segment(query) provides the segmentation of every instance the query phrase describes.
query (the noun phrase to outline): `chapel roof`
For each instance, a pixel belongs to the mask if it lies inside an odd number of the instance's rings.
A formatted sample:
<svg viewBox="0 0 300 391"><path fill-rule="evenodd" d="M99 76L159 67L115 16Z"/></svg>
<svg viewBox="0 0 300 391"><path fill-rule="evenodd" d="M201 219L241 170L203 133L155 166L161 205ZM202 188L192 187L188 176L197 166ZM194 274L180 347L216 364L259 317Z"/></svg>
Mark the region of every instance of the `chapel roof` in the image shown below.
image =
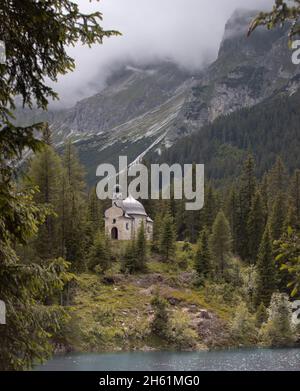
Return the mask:
<svg viewBox="0 0 300 391"><path fill-rule="evenodd" d="M121 202L120 206L124 211L127 215L138 215L147 216L147 214L143 205L138 201L130 195L126 199Z"/></svg>

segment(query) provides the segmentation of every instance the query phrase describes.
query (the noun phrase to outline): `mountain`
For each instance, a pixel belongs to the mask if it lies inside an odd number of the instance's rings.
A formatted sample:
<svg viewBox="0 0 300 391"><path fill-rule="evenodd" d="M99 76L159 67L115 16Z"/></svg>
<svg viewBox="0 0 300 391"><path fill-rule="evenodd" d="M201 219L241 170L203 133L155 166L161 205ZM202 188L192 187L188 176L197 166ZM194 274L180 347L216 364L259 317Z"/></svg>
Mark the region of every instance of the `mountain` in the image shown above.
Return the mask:
<svg viewBox="0 0 300 391"><path fill-rule="evenodd" d="M256 165L256 174L260 177L275 164L277 156L281 157L290 173L300 167L300 133L299 129L300 117L300 89L297 92L287 97L285 93L275 95L250 108L244 108L225 116L221 116L212 123L204 126L198 131L178 141L163 153L158 159L162 162L186 164L193 162L205 164L205 170L206 178L212 180L217 184L225 184L236 179L241 173L243 162L250 153L255 157Z"/></svg>
<svg viewBox="0 0 300 391"><path fill-rule="evenodd" d="M130 162L136 161L149 154L155 158L178 142L217 120L221 116L231 114L241 109L255 106L278 95L290 96L298 90L300 78L300 68L292 64L291 55L287 41L287 27L270 31L259 27L249 39L246 35L247 28L251 19L257 12L237 10L227 22L217 59L205 69L193 74L168 61L146 65L135 64L123 65L113 72L107 82L106 88L97 94L81 101L69 109L45 113L22 111L17 112L19 123L24 124L40 120L47 120L51 125L54 141L59 149L65 140L71 138L78 148L80 157L87 169L89 183L96 183L95 173L97 165L104 162L117 164L119 155L127 155Z"/></svg>

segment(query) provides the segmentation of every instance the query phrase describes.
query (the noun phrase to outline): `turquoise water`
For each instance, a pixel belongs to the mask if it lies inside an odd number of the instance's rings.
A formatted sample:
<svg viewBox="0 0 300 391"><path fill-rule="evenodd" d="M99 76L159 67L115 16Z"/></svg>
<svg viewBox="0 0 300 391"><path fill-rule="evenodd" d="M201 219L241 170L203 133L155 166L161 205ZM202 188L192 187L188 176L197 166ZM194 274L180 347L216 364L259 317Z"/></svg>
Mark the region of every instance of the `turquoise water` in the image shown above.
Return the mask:
<svg viewBox="0 0 300 391"><path fill-rule="evenodd" d="M300 371L300 348L295 349L243 349L222 351L178 353L180 352L137 352L115 353L89 354L72 354L56 356L43 365L36 367L35 370L40 371L132 371L224 371Z"/></svg>

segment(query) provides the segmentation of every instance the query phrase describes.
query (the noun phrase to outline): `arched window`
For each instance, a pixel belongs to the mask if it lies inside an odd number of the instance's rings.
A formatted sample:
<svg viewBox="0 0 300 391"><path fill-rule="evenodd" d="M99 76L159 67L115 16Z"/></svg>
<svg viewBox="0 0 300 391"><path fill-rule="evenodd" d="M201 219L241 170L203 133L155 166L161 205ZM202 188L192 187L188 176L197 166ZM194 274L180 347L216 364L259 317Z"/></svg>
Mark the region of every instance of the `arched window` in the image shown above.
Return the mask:
<svg viewBox="0 0 300 391"><path fill-rule="evenodd" d="M126 230L129 230L129 223L126 223Z"/></svg>
<svg viewBox="0 0 300 391"><path fill-rule="evenodd" d="M113 224L116 224L116 219L113 219Z"/></svg>

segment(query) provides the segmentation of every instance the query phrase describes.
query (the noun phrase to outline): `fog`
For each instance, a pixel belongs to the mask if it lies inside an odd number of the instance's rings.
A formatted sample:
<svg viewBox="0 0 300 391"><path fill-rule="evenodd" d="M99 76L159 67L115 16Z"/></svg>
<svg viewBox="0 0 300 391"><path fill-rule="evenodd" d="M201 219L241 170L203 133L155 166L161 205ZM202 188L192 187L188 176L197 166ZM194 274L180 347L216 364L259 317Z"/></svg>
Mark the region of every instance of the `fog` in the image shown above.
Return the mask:
<svg viewBox="0 0 300 391"><path fill-rule="evenodd" d="M122 36L105 39L103 45L97 45L90 49L79 45L68 50L69 54L76 59L76 70L72 73L59 78L59 82L54 87L59 94L61 99L59 103L55 103L55 107L70 106L80 99L93 95L104 88L106 79L118 64L127 63L136 64L168 59L189 70L199 70L216 58L218 50L224 31L224 25L235 9L243 7L248 9L259 10L270 9L275 0L220 0L100 0L102 1L77 0L82 11L86 12L98 10L103 13L103 21L102 26L106 29L114 29L121 32ZM245 34L248 29L245 25Z"/></svg>

